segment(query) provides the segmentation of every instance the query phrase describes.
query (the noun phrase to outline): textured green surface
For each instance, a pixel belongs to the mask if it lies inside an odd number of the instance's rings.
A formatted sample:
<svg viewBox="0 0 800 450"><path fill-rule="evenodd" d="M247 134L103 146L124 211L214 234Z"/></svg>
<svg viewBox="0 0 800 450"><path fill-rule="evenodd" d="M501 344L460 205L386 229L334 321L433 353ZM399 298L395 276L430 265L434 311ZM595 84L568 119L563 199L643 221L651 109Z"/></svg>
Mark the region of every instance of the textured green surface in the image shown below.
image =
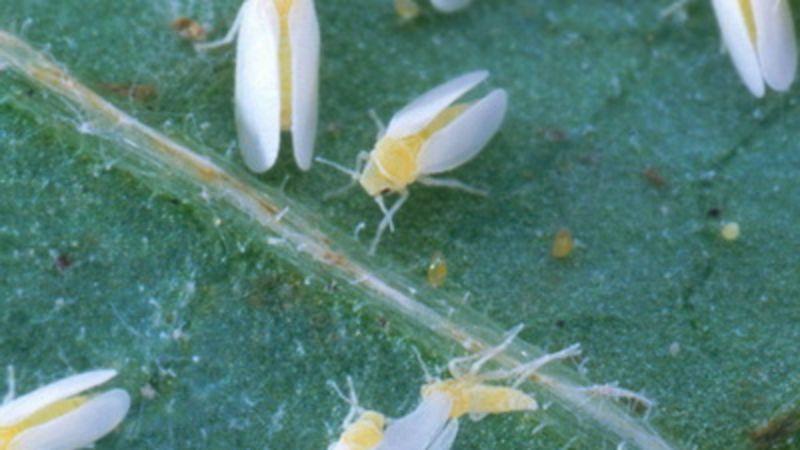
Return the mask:
<svg viewBox="0 0 800 450"><path fill-rule="evenodd" d="M800 288L798 146L800 123L794 93L754 101L739 82L719 44L709 6L694 3L685 22L657 20L662 4L628 1L485 0L455 17L427 15L410 25L398 25L389 2L338 0L318 3L324 42L319 155L349 163L356 151L370 147L376 130L366 114L371 107L386 119L414 95L457 74L480 67L492 71L491 85L509 89L512 108L502 133L480 157L453 175L492 191L490 201L444 190L417 187L380 250L391 270L420 279L433 252L443 251L451 271L444 290L471 293L469 305L507 326L525 322L524 339L553 350L577 341L584 344L589 378L640 390L658 402L650 422L683 447L754 449L747 433L800 404ZM49 126L47 111L22 112L10 99L0 105L0 362L15 366L21 392L71 372L105 365L121 369L120 382L137 397L126 425L97 448L325 448L347 409L324 383L352 374L363 402L393 415L412 407L422 375L406 333L361 304L331 292L324 282L276 257L237 228L218 227L193 205L154 190L96 157L106 143ZM220 151L239 164L231 118L232 50L198 56L168 28L173 17L189 15L223 33L238 8L237 1L204 1L16 0L0 4L0 27L18 33L65 64L74 75L153 127ZM372 227L380 217L370 198L355 190L343 198L323 203L321 194L347 180L320 165L307 174L297 172L285 147L280 164L262 179L275 187L286 180L285 193L347 233L363 220ZM530 436L542 414L490 418L464 427L455 448L556 448L569 440L570 429ZM115 96L103 84L132 82L155 85L159 96L144 103ZM555 261L548 255L553 235L561 227L569 227L581 244L567 261ZM743 229L740 240L729 244L718 237L720 220L737 220ZM660 188L641 175L652 166L667 182ZM448 356L421 347L429 364L443 364ZM158 395L149 401L138 392L149 383ZM594 442L578 441L578 448L597 448Z"/></svg>

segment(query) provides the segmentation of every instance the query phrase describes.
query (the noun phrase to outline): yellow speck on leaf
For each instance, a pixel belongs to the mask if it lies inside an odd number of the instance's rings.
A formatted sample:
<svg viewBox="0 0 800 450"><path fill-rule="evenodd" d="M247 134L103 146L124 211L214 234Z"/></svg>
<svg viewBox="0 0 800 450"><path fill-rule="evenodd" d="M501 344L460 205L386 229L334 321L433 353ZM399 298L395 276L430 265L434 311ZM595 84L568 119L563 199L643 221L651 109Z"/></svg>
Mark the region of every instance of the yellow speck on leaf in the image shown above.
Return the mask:
<svg viewBox="0 0 800 450"><path fill-rule="evenodd" d="M553 243L551 254L554 258L561 259L568 257L571 253L574 247L574 241L571 232L565 228L561 228L556 234Z"/></svg>
<svg viewBox="0 0 800 450"><path fill-rule="evenodd" d="M395 0L394 2L395 10L397 14L402 20L407 21L412 20L419 16L420 12L420 9L417 3L413 0Z"/></svg>
<svg viewBox="0 0 800 450"><path fill-rule="evenodd" d="M172 22L171 26L181 37L190 41L202 41L206 39L207 33L204 27L194 20L187 17L179 17Z"/></svg>
<svg viewBox="0 0 800 450"><path fill-rule="evenodd" d="M738 223L734 222L730 222L723 225L720 233L723 239L727 241L734 241L738 239L740 235L740 227Z"/></svg>
<svg viewBox="0 0 800 450"><path fill-rule="evenodd" d="M428 267L427 275L427 279L430 285L435 288L441 287L446 279L448 271L446 260L440 252L436 252L433 257Z"/></svg>

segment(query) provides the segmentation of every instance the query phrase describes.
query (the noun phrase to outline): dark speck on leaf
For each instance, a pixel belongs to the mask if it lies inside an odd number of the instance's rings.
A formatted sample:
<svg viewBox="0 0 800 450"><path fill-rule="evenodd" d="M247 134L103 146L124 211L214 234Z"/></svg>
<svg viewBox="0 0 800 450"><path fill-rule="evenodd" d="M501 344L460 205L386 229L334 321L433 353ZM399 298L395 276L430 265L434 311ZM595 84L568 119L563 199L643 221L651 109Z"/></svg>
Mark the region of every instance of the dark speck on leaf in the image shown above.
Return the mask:
<svg viewBox="0 0 800 450"><path fill-rule="evenodd" d="M707 212L707 216L711 218L718 218L722 215L722 211L721 209L716 207L711 207Z"/></svg>
<svg viewBox="0 0 800 450"><path fill-rule="evenodd" d="M655 167L648 167L642 172L642 176L652 185L658 188L662 188L667 184L666 180Z"/></svg>
<svg viewBox="0 0 800 450"><path fill-rule="evenodd" d="M558 128L547 128L540 130L542 137L547 141L556 143L566 141L569 137L566 131Z"/></svg>
<svg viewBox="0 0 800 450"><path fill-rule="evenodd" d="M73 262L72 258L68 254L64 253L59 253L54 262L56 269L60 271L64 271L72 266Z"/></svg>

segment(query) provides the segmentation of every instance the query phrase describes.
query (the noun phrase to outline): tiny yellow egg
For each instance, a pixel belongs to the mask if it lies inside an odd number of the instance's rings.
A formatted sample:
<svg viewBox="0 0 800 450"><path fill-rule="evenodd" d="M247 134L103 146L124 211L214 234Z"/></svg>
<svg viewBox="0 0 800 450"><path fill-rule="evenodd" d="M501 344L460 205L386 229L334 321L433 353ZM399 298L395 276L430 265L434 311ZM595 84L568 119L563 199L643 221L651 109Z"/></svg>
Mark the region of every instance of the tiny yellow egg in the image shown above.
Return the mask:
<svg viewBox="0 0 800 450"><path fill-rule="evenodd" d="M574 247L574 240L570 231L566 228L562 228L556 233L551 252L552 256L557 259L562 259L568 257L571 253Z"/></svg>
<svg viewBox="0 0 800 450"><path fill-rule="evenodd" d="M738 239L740 235L740 227L738 223L734 222L728 222L722 226L720 233L723 239L727 241L734 241Z"/></svg>
<svg viewBox="0 0 800 450"><path fill-rule="evenodd" d="M420 12L420 9L417 3L413 0L395 0L394 2L395 10L397 14L402 20L407 21L412 20L419 16Z"/></svg>
<svg viewBox="0 0 800 450"><path fill-rule="evenodd" d="M446 260L440 252L436 252L433 257L428 267L427 275L427 279L430 285L435 288L441 287L446 279L448 271Z"/></svg>

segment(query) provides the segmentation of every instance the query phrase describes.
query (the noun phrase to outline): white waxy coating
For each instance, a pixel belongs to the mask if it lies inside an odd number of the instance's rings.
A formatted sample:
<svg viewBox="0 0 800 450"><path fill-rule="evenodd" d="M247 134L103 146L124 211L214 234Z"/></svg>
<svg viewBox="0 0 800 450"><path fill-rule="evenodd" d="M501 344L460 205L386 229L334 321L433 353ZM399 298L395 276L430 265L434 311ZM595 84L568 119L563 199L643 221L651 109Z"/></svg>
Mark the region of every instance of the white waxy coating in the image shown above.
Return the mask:
<svg viewBox="0 0 800 450"><path fill-rule="evenodd" d="M246 165L253 171L259 173L266 171L275 163L280 145L281 121L281 90L279 68L279 41L280 23L276 7L272 0L246 0L240 13L241 23L237 39L235 86L235 112L239 143Z"/></svg>
<svg viewBox="0 0 800 450"><path fill-rule="evenodd" d="M17 398L4 405L0 406L0 427L10 427L38 411L52 404L76 395L102 384L116 376L117 372L113 370L95 370L65 378L40 388L32 392Z"/></svg>
<svg viewBox="0 0 800 450"><path fill-rule="evenodd" d="M757 97L762 97L765 92L765 86L757 53L753 42L751 41L745 19L738 0L711 0L713 5L724 43L741 78L752 94Z"/></svg>
<svg viewBox="0 0 800 450"><path fill-rule="evenodd" d="M435 441L447 424L453 401L443 393L436 393L425 398L416 409L407 415L392 422L385 430L383 440L376 450L427 450L431 443Z"/></svg>
<svg viewBox="0 0 800 450"><path fill-rule="evenodd" d="M429 447L428 450L449 450L452 446L456 438L458 432L459 426L458 420L451 420L448 424L435 440Z"/></svg>
<svg viewBox="0 0 800 450"><path fill-rule="evenodd" d="M393 138L402 138L416 133L422 130L427 126L441 113L455 101L488 77L488 71L481 70L462 75L431 90L420 96L394 115L386 131L386 135Z"/></svg>
<svg viewBox="0 0 800 450"><path fill-rule="evenodd" d="M478 154L485 146L498 130L505 116L508 101L506 92L502 89L496 89L479 101L472 105L446 126L432 135L423 146L418 156L417 163L420 174L433 174L447 171L467 162Z"/></svg>
<svg viewBox="0 0 800 450"><path fill-rule="evenodd" d="M455 12L466 7L470 4L472 0L431 0L431 4L438 10L442 12L449 13Z"/></svg>
<svg viewBox="0 0 800 450"><path fill-rule="evenodd" d="M124 390L114 389L91 398L85 403L70 412L38 426L27 429L15 437L9 444L8 450L72 450L86 447L98 440L113 430L124 418L130 408L130 397Z"/></svg>
<svg viewBox="0 0 800 450"><path fill-rule="evenodd" d="M311 166L316 135L318 115L318 84L320 41L319 27L313 0L295 0L291 8L288 21L291 47L292 63L292 122L291 126L294 154L296 162L302 170L308 170Z"/></svg>
<svg viewBox="0 0 800 450"><path fill-rule="evenodd" d="M757 37L756 47L764 80L772 88L778 91L784 91L788 90L795 78L797 67L797 51L794 27L790 7L787 0L751 0L755 24L758 32Z"/></svg>

